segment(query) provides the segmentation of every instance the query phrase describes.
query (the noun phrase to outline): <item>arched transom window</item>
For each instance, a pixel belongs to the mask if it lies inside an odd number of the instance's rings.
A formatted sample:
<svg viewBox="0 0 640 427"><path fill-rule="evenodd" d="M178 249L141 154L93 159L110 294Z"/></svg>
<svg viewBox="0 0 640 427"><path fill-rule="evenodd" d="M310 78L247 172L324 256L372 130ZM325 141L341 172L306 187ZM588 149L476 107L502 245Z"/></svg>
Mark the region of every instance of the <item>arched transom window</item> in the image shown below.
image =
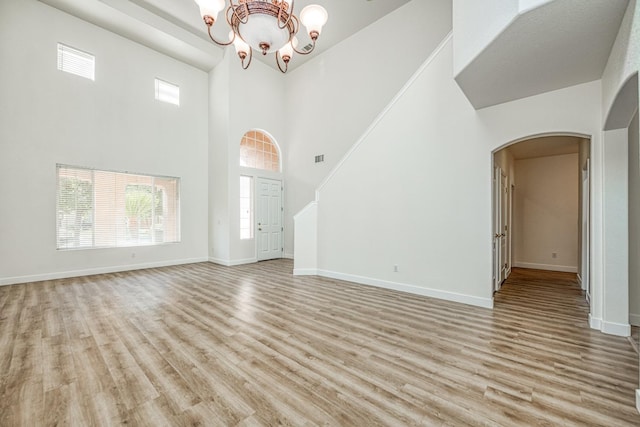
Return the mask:
<svg viewBox="0 0 640 427"><path fill-rule="evenodd" d="M280 171L279 153L276 145L268 135L260 131L253 130L246 133L243 137L240 146L240 166L278 172Z"/></svg>

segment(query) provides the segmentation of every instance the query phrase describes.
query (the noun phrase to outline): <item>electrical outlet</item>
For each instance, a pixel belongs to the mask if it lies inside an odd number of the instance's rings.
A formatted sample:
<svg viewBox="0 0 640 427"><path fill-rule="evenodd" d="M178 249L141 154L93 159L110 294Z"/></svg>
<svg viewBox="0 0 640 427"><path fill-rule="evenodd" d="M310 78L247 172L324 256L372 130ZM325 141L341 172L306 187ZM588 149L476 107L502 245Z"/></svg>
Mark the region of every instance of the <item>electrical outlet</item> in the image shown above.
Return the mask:
<svg viewBox="0 0 640 427"><path fill-rule="evenodd" d="M398 272L399 271L398 266L399 265L394 265L393 267L393 271L396 272Z"/></svg>
<svg viewBox="0 0 640 427"><path fill-rule="evenodd" d="M552 253L552 258L555 259L557 258L557 253L555 252Z"/></svg>

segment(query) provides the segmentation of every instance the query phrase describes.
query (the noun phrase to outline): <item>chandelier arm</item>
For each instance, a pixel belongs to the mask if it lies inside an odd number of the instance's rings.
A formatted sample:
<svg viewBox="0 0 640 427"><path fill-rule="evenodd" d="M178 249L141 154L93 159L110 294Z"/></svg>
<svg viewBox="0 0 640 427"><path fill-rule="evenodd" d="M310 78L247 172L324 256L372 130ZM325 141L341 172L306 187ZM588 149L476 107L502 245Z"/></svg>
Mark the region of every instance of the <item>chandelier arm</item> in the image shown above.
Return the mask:
<svg viewBox="0 0 640 427"><path fill-rule="evenodd" d="M236 5L234 4L233 0L230 0L230 5L229 7L232 11L232 15L234 15L238 20L241 24L246 24L248 21L249 17L249 13L248 2L244 2L244 7L246 12L246 16L245 20L241 19L236 10L238 8L242 6L240 4Z"/></svg>
<svg viewBox="0 0 640 427"><path fill-rule="evenodd" d="M245 66L245 62L246 56L245 58L241 58L241 65L244 70L245 70L250 66L252 59L252 55L253 49L251 48L249 48L249 59Z"/></svg>
<svg viewBox="0 0 640 427"><path fill-rule="evenodd" d="M233 6L229 6L226 10L225 13L225 17L228 24L231 29L233 30L232 21L230 17L231 16L233 16L233 12L231 13L229 13L233 10ZM234 32L235 34L235 31Z"/></svg>
<svg viewBox="0 0 640 427"><path fill-rule="evenodd" d="M300 28L300 24L299 20L292 12L290 15L293 22L294 32L293 30L293 35L291 38L297 34Z"/></svg>
<svg viewBox="0 0 640 427"><path fill-rule="evenodd" d="M283 69L280 62L280 55L279 51L276 51L276 60L278 67L283 74L287 72L288 68L288 61L282 61L285 62L285 67L283 71Z"/></svg>
<svg viewBox="0 0 640 427"><path fill-rule="evenodd" d="M227 46L233 43L236 36L234 31L234 37L228 42L221 42L215 39L212 34L211 31L211 25L206 26L208 30L208 34L211 40L215 43L221 46Z"/></svg>
<svg viewBox="0 0 640 427"><path fill-rule="evenodd" d="M284 0L281 4L279 10L277 22L279 29L286 29L289 23L292 19L291 17L292 17L294 9L295 0L291 0L291 6L288 15L287 21L281 27L280 22L282 17L282 13L284 6Z"/></svg>
<svg viewBox="0 0 640 427"><path fill-rule="evenodd" d="M307 55L311 53L315 50L316 44L316 40L314 39L312 39L312 48L308 51L300 51L298 50L292 45L294 52L301 55Z"/></svg>

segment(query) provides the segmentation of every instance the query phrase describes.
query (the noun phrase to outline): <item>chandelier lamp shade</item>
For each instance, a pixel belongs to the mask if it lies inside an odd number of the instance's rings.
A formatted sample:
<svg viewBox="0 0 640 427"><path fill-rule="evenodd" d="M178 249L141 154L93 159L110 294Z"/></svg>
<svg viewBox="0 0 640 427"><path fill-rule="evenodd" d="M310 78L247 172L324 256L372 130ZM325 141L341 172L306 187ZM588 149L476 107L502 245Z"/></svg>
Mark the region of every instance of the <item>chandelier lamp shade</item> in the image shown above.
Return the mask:
<svg viewBox="0 0 640 427"><path fill-rule="evenodd" d="M195 0L199 7L201 15L207 27L208 33L212 41L221 46L227 46L233 44L240 59L243 69L247 69L251 63L254 48L264 55L275 52L276 62L281 72L286 73L290 61L294 53L302 55L310 54L315 48L317 40L328 17L327 11L321 5L309 5L303 8L299 18L294 14L294 9L295 0L291 0L291 5L283 0L229 0L229 7L224 0ZM219 13L223 10L228 24L231 29L228 41L219 41L212 35L212 27L218 18ZM296 36L301 24L305 27L311 40L310 48L306 48L302 50L297 49L298 41Z"/></svg>

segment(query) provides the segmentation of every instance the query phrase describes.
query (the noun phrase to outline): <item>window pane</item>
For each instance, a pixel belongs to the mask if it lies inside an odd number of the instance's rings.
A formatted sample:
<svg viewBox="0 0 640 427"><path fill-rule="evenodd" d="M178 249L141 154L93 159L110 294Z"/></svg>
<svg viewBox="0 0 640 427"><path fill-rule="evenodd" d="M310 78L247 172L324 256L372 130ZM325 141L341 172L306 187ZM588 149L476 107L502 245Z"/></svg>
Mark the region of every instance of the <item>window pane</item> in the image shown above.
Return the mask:
<svg viewBox="0 0 640 427"><path fill-rule="evenodd" d="M241 176L240 179L240 239L249 239L253 238L253 202L252 197L253 193L252 189L253 183L253 177Z"/></svg>
<svg viewBox="0 0 640 427"><path fill-rule="evenodd" d="M156 78L155 81L155 99L164 102L173 104L179 106L180 102L180 93L179 86L173 84Z"/></svg>
<svg viewBox="0 0 640 427"><path fill-rule="evenodd" d="M259 131L248 131L241 140L240 149L240 156L239 160L240 166L265 170L271 170L279 172L279 156L278 149L269 136Z"/></svg>
<svg viewBox="0 0 640 427"><path fill-rule="evenodd" d="M90 54L59 43L58 44L58 53L57 62L58 70L84 77L91 80L95 80L95 57Z"/></svg>
<svg viewBox="0 0 640 427"><path fill-rule="evenodd" d="M76 168L58 165L58 225L57 229L58 249L65 249L81 247L113 247L147 245L179 241L179 179ZM82 184L74 183L69 179L81 180Z"/></svg>

